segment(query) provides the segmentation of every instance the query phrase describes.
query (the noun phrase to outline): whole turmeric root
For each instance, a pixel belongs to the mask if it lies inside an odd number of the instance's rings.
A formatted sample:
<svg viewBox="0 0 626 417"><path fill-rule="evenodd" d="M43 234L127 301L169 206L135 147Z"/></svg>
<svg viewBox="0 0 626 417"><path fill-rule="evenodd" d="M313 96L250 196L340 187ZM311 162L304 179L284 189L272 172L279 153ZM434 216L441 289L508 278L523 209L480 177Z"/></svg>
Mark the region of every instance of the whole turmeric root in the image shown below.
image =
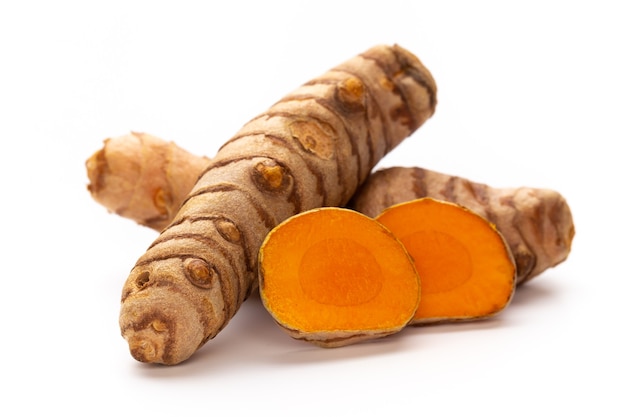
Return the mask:
<svg viewBox="0 0 626 417"><path fill-rule="evenodd" d="M436 85L430 73L413 54L398 46L377 46L345 62L286 96L265 112L244 125L240 131L220 148L180 206L174 218L133 267L123 288L119 326L134 358L143 362L176 364L185 360L223 328L258 284L258 252L264 237L280 222L300 212L323 206L344 206L381 158L411 134L433 114L436 103Z"/></svg>
<svg viewBox="0 0 626 417"><path fill-rule="evenodd" d="M517 285L521 284L564 261L569 255L574 234L574 226L571 211L565 199L557 191L527 187L499 189L458 177L420 168L393 167L373 172L358 190L349 204L353 208L371 217L375 217L389 206L423 197L429 197L457 203L479 213L497 226L513 252L517 268ZM93 197L111 211L159 231L162 224L171 221L185 195L208 163L208 159L196 156L182 151L175 154L187 156L166 160L142 156L174 145L147 135L133 134L106 140L103 148L95 153L86 164L91 183L89 187ZM143 138L143 147L126 146L123 142L139 140L134 135ZM159 216L170 216L157 222L150 220ZM151 166L146 165L146 160L155 161ZM173 178L170 172L177 172L177 177ZM159 202L164 202L166 207L162 209ZM169 198L157 198L166 194Z"/></svg>
<svg viewBox="0 0 626 417"><path fill-rule="evenodd" d="M516 188L495 188L458 177L418 168L393 167L374 172L357 192L349 205L353 208L371 217L376 217L389 206L424 197L428 197L456 203L467 207L485 218L495 225L505 238L514 256L517 270L517 285L524 283L549 268L557 265L568 257L575 232L572 214L566 201L561 194L553 190L524 187Z"/></svg>

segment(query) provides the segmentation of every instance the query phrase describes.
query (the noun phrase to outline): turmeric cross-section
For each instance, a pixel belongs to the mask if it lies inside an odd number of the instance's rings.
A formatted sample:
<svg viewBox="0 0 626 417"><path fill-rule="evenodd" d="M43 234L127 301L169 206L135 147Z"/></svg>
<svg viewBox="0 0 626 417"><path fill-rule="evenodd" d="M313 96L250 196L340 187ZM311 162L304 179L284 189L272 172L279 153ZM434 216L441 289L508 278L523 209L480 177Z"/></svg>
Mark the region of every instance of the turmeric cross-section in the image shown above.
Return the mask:
<svg viewBox="0 0 626 417"><path fill-rule="evenodd" d="M397 238L377 221L355 211L339 208L321 208L305 212L287 219L270 232L260 249L260 292L264 305L277 322L294 338L305 340L324 347L337 347L368 339L378 338L400 331L413 318L420 296L419 276L406 250Z"/></svg>
<svg viewBox="0 0 626 417"><path fill-rule="evenodd" d="M456 204L430 198L422 198L390 207L381 213L376 219L386 226L401 240L412 257L422 281L422 300L410 325L434 322L469 320L490 317L502 311L509 303L514 293L516 273L515 262L506 241L493 225L484 218L466 208Z"/></svg>

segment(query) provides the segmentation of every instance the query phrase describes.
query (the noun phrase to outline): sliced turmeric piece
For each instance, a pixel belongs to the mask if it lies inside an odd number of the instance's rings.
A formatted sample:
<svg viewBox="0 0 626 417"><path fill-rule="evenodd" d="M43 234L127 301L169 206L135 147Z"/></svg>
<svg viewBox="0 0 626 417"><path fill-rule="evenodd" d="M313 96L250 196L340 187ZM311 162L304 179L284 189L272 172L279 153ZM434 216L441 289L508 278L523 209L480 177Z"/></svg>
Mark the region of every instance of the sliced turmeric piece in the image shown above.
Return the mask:
<svg viewBox="0 0 626 417"><path fill-rule="evenodd" d="M414 261L422 282L422 300L410 324L418 324L447 321L462 321L490 317L501 311L509 304L515 290L515 263L505 240L493 225L477 214L459 205L430 198L424 198L388 207L376 219L394 233L404 245Z"/></svg>
<svg viewBox="0 0 626 417"><path fill-rule="evenodd" d="M575 229L571 210L565 198L555 190L526 187L497 188L460 177L445 174L417 167L393 167L379 170L371 174L366 181L359 189L348 206L371 217L376 217L384 210L392 205L425 197L429 197L459 204L470 209L495 225L505 238L515 258L517 272L516 283L520 285L539 275L547 269L558 265L567 258L571 250Z"/></svg>
<svg viewBox="0 0 626 417"><path fill-rule="evenodd" d="M412 261L403 245L389 230L371 218L352 210L340 208L319 208L296 215L281 223L268 234L259 252L259 290L264 305L280 326L291 336L324 347L338 347L370 339L383 337L401 331L414 316L419 301L420 291L419 279Z"/></svg>

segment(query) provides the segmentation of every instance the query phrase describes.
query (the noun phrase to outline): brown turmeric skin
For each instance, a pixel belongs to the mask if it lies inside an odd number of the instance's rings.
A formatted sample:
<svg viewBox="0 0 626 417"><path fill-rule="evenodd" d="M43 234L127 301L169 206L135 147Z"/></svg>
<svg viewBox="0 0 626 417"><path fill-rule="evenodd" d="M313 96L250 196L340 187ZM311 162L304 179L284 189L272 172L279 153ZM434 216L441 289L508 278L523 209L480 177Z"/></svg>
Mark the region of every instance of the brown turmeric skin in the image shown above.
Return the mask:
<svg viewBox="0 0 626 417"><path fill-rule="evenodd" d="M419 307L409 324L413 325L438 322L467 321L491 317L502 311L511 301L515 288L516 272L514 260L506 241L496 228L483 217L460 205L427 197L396 204L384 210L376 219L390 230L404 245L411 256L420 275L422 286L422 296Z"/></svg>
<svg viewBox="0 0 626 417"><path fill-rule="evenodd" d="M385 227L373 219L355 211L337 207L325 207L304 212L288 218L268 234L259 252L259 289L263 304L279 325L293 338L310 342L323 347L337 347L391 335L403 329L414 317L420 298L420 282L413 261L400 241Z"/></svg>
<svg viewBox="0 0 626 417"><path fill-rule="evenodd" d="M175 217L133 267L123 288L120 321L122 335L127 340L132 356L142 362L176 364L185 360L222 330L258 283L258 253L264 238L271 229L290 216L316 207L345 205L379 160L433 115L436 103L436 86L429 72L414 55L398 46L377 46L349 60L302 86L276 103L265 112L244 125L241 130L221 147L181 205Z"/></svg>
<svg viewBox="0 0 626 417"><path fill-rule="evenodd" d="M459 204L479 214L495 225L507 242L514 256L517 270L517 285L522 284L549 268L557 265L565 260L570 252L575 230L571 211L564 197L554 190L524 187L514 188L497 188L465 179L419 168L394 167L377 171L370 176L354 197L349 206L369 216L375 217L390 206L420 198L429 197Z"/></svg>
<svg viewBox="0 0 626 417"><path fill-rule="evenodd" d="M127 135L105 139L103 147L92 155L86 162L87 173L90 181L88 189L95 200L117 214L159 231L169 224L176 213L180 204L194 185L199 175L207 166L208 158L195 156L174 144L145 133L132 132Z"/></svg>

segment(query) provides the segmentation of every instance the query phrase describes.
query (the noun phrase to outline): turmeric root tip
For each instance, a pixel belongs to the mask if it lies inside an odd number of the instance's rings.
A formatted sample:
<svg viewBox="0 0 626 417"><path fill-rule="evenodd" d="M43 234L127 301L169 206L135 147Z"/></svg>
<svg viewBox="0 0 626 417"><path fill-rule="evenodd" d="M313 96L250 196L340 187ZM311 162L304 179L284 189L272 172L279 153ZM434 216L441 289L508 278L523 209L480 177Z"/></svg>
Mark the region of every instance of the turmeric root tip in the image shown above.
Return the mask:
<svg viewBox="0 0 626 417"><path fill-rule="evenodd" d="M112 212L135 221L140 224L159 231L169 224L182 201L194 184L199 174L208 163L208 158L193 155L174 144L145 133L132 132L126 135L106 139L102 148L93 154L86 162L86 169L89 180L88 189L93 198Z"/></svg>
<svg viewBox="0 0 626 417"><path fill-rule="evenodd" d="M493 316L509 304L515 288L515 264L509 248L502 236L492 224L477 214L459 205L429 198L424 198L392 206L381 213L376 219L391 230L402 242L412 257L422 282L422 299L411 324L419 324L435 322L469 320Z"/></svg>
<svg viewBox="0 0 626 417"><path fill-rule="evenodd" d="M294 338L308 341L323 347L338 347L364 340L382 337L400 331L413 317L419 301L420 291L419 277L411 260L402 244L381 224L370 218L352 210L328 207L308 211L289 218L271 231L262 245L259 256L260 295L266 308L282 328Z"/></svg>

